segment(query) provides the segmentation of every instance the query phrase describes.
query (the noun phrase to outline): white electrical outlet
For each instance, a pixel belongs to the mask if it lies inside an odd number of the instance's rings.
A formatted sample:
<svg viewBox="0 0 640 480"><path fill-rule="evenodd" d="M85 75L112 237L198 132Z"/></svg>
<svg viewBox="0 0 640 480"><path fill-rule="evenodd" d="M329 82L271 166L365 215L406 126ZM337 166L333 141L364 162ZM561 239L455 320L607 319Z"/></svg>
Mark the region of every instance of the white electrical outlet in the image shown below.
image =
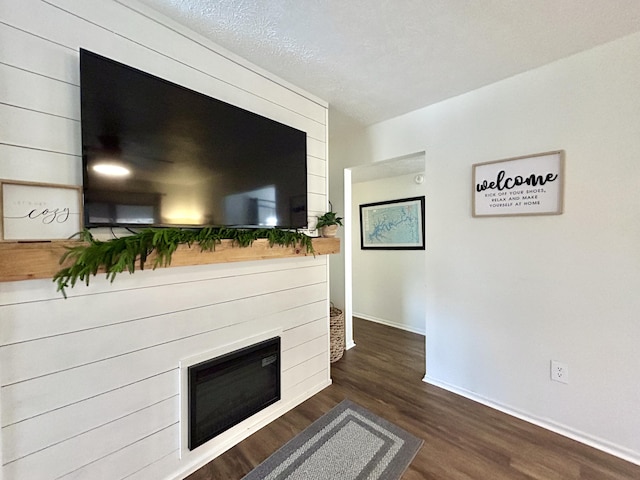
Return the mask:
<svg viewBox="0 0 640 480"><path fill-rule="evenodd" d="M567 384L569 383L569 373L567 364L558 361L552 360L551 363L551 380Z"/></svg>

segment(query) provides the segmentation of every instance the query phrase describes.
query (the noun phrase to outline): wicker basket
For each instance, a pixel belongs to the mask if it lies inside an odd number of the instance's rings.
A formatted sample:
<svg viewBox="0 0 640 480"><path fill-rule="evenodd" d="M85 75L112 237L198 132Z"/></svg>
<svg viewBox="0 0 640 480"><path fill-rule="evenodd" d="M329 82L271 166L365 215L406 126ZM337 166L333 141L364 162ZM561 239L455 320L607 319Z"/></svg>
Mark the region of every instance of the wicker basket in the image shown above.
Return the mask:
<svg viewBox="0 0 640 480"><path fill-rule="evenodd" d="M330 362L333 363L342 358L345 348L345 332L344 315L343 311L335 307L331 306L330 311Z"/></svg>

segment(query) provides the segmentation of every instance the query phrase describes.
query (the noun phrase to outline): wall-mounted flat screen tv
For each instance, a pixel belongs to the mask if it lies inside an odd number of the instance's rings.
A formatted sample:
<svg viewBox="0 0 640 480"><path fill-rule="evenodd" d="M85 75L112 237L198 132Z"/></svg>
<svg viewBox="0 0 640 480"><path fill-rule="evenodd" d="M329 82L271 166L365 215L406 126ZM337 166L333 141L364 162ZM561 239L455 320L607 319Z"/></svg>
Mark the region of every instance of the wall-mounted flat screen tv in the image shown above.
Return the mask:
<svg viewBox="0 0 640 480"><path fill-rule="evenodd" d="M214 226L302 228L307 227L307 188L306 133L291 127L178 85L88 51L80 49L82 154L83 158L85 227L108 226L172 226L191 227Z"/></svg>

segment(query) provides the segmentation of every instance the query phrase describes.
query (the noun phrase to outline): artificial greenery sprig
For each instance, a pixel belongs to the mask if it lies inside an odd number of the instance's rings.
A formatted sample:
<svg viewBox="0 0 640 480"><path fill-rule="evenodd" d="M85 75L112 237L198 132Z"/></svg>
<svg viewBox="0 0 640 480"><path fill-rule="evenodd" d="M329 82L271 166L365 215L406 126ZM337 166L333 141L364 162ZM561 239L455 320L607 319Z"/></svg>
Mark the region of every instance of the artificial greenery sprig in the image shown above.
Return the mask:
<svg viewBox="0 0 640 480"><path fill-rule="evenodd" d="M89 286L90 278L100 271L105 272L108 279L113 282L117 274L127 271L133 274L137 265L140 270L144 270L148 257L153 253L157 254L152 264L153 269L170 265L172 256L179 246L185 244L189 246L197 244L201 251L212 251L224 239L228 239L240 247L249 247L256 239L267 239L271 247L278 245L287 247L300 245L308 253L315 253L311 237L299 232L277 229L243 229L209 227L200 229L160 228L148 228L132 235L104 241L96 240L87 228L77 234L84 243L73 247L66 247L67 250L60 259L60 265L69 260L73 261L70 266L63 268L54 275L53 281L57 283L57 289L66 297L66 288L74 287L79 279Z"/></svg>

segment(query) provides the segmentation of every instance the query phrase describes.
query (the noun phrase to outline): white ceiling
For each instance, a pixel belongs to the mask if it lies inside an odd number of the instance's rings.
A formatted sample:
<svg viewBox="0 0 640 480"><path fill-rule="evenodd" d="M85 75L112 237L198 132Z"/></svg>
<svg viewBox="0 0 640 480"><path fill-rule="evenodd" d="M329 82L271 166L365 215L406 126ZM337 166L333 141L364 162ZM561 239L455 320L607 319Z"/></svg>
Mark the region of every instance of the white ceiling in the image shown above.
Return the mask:
<svg viewBox="0 0 640 480"><path fill-rule="evenodd" d="M146 4L259 66L329 102L330 108L365 125L376 123L475 89L640 30L640 0L140 0Z"/></svg>

